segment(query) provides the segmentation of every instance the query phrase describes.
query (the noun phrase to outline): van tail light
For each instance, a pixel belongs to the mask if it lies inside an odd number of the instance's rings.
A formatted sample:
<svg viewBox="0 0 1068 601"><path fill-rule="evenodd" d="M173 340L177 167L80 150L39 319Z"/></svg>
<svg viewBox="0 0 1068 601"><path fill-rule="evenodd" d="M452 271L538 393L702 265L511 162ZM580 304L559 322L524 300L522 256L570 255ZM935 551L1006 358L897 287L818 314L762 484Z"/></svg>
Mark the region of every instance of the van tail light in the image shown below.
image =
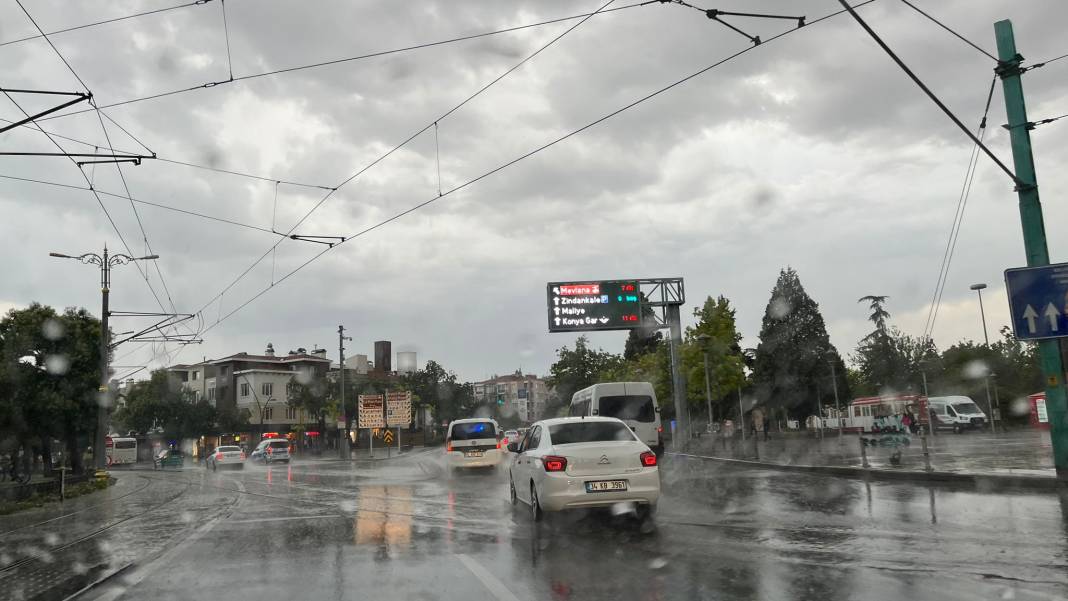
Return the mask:
<svg viewBox="0 0 1068 601"><path fill-rule="evenodd" d="M663 431L663 427L662 425L657 427L657 431L658 433L662 433Z"/></svg>
<svg viewBox="0 0 1068 601"><path fill-rule="evenodd" d="M447 438L445 441L446 445L446 452L452 452L453 450L451 438Z"/></svg>
<svg viewBox="0 0 1068 601"><path fill-rule="evenodd" d="M561 472L565 470L567 465L567 458L560 456L554 456L550 455L542 458L542 462L545 472Z"/></svg>
<svg viewBox="0 0 1068 601"><path fill-rule="evenodd" d="M642 466L647 467L653 467L657 466L657 459L656 454L650 451L646 451L640 455L640 459Z"/></svg>

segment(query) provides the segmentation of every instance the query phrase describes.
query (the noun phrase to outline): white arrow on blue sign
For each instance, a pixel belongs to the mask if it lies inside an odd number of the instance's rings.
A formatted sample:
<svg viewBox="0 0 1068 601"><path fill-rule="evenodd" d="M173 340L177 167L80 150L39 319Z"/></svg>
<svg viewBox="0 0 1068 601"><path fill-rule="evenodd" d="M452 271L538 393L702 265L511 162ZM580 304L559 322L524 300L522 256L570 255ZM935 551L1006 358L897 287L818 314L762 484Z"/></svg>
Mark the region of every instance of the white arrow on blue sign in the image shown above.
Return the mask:
<svg viewBox="0 0 1068 601"><path fill-rule="evenodd" d="M1028 340L1063 337L1068 335L1068 262L1046 266L1010 269L1005 271L1005 279L1013 328L1018 339Z"/></svg>

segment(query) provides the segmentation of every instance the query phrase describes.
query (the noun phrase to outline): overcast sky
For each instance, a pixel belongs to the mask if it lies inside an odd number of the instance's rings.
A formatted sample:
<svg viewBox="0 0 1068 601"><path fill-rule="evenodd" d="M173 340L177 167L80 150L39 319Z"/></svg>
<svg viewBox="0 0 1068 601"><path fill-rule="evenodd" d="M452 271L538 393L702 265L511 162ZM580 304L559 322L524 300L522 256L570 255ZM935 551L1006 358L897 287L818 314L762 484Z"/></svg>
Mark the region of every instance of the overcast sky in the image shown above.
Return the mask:
<svg viewBox="0 0 1068 601"><path fill-rule="evenodd" d="M347 352L373 354L373 340L392 339L394 350L414 350L471 381L516 370L546 374L557 349L576 337L546 332L546 281L679 276L686 280L685 320L707 295L726 295L734 304L745 345L754 347L769 293L781 268L790 264L823 312L832 341L845 355L870 328L861 295L888 294L892 323L913 335L922 334L972 146L846 14L768 43L521 162L335 248L281 283L275 283L324 249L323 245L279 239L326 196L327 190L230 175L156 160L121 167L133 198L256 226L256 230L178 213L110 196L100 198L133 253L147 252L138 217L166 282L150 267L148 285L131 264L113 272L113 310L159 311L149 285L168 308L201 315L190 327L204 330L202 346L127 345L118 351L116 364L155 366L247 351L326 347L336 359L338 323L354 337ZM138 152L138 139L161 158L333 188L579 21L575 20L481 38L211 87L102 110L135 138L104 119L113 147ZM332 194L297 228L296 234L350 236L459 185L750 45L746 39L689 8L656 3L594 16L463 107L433 127ZM593 11L604 1L460 1L381 2L230 0L226 7L234 77L458 37ZM216 1L50 36L101 105L230 78L220 2ZM125 248L93 193L0 178L0 249L4 257L0 310L35 302L100 310L95 268L46 256ZM933 336L940 347L982 336L973 282L987 282L986 311L991 334L1008 321L1002 270L1025 264L1015 193L1007 177L981 157ZM992 77L993 62L896 0L879 0L859 12L971 128L978 124ZM1068 53L1068 6L1061 0L914 0L992 54L994 21L1012 18L1020 51L1031 63ZM1032 131L1052 258L1066 260L1068 118ZM0 46L0 85L6 88L85 91L45 40L37 39ZM22 1L46 32L172 5L179 1ZM1024 76L1031 119L1068 114L1068 58ZM87 187L78 167L65 158L1 157L0 174ZM818 17L841 8L834 0L697 3L703 7ZM50 132L107 147L100 118L93 111L39 122ZM0 2L0 43L37 33L14 0ZM3 151L56 151L41 132L20 128L0 134ZM1007 162L1010 158L1000 83L990 110L989 145ZM115 165L84 167L98 191L126 194ZM734 18L730 22L763 39L794 28L793 22ZM45 110L56 97L12 95L29 112ZM625 332L591 335L595 344L619 353ZM0 118L23 116L7 98L0 98ZM56 138L67 151L92 152L92 147ZM142 322L117 321L115 331L131 330Z"/></svg>

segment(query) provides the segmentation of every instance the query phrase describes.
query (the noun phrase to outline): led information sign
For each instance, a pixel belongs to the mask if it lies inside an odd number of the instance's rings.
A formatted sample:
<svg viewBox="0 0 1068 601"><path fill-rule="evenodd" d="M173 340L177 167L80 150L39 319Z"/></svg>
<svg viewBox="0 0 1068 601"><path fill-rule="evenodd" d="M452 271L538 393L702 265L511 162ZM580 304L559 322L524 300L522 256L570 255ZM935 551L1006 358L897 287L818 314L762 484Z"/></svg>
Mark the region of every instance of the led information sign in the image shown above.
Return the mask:
<svg viewBox="0 0 1068 601"><path fill-rule="evenodd" d="M549 332L568 332L598 330L617 330L632 329L640 325L641 306L638 282L633 280L614 280L586 282L556 282L547 284Z"/></svg>

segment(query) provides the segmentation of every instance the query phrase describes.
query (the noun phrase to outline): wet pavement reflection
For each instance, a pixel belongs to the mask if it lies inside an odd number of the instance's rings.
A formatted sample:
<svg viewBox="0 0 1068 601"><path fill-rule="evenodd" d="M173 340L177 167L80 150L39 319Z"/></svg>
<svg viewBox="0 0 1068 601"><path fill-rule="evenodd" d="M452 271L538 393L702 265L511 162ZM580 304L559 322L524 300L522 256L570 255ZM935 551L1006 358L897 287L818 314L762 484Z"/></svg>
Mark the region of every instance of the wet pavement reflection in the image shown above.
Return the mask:
<svg viewBox="0 0 1068 601"><path fill-rule="evenodd" d="M1068 494L996 493L724 468L698 459L666 458L661 468L664 493L654 524L641 524L630 513L574 512L534 524L525 505L510 506L505 469L448 475L438 452L431 450L381 462L314 461L217 473L195 468L165 473L131 471L120 475L120 484L93 502L0 518L0 585L4 598L57 599L116 569L123 571L81 595L87 599L255 598L260 599L617 599L1050 599L1068 593Z"/></svg>

